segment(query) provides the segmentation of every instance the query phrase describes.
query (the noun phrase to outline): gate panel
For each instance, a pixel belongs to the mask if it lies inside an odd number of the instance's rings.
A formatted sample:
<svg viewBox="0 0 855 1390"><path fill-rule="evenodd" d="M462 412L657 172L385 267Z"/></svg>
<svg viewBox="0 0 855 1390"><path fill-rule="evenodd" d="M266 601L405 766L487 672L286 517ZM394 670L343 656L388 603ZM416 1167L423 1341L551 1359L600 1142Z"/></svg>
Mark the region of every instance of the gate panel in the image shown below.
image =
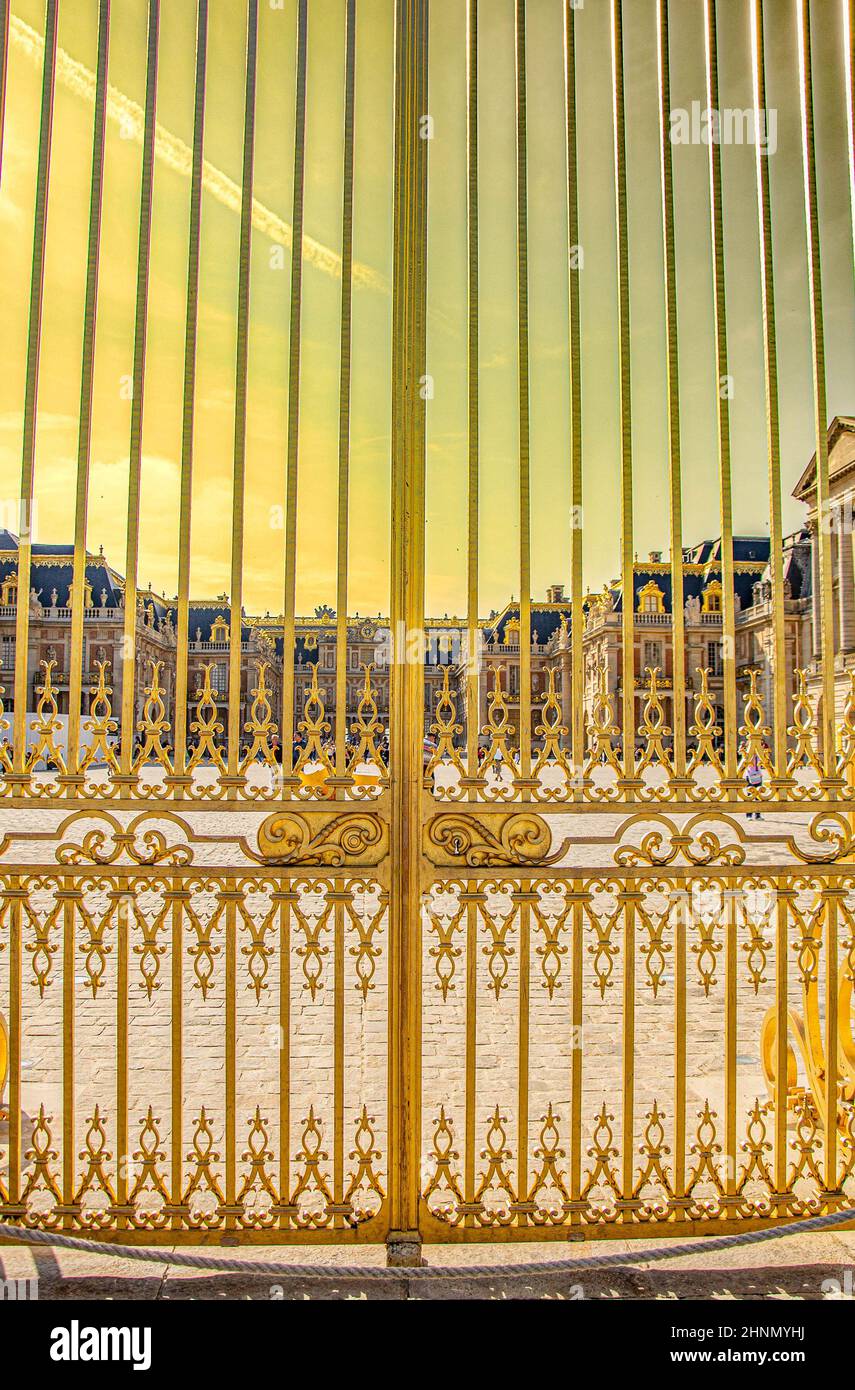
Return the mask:
<svg viewBox="0 0 855 1390"><path fill-rule="evenodd" d="M744 589L752 550L735 532L725 268L724 167L730 153L709 139L707 160L719 541L694 549L685 544L678 342L673 53L687 54L664 0L645 19L644 44L658 47L658 118L670 559L638 562L639 498L654 483L636 459L631 370L635 363L625 71L639 13L621 5L556 7L547 20L520 0L498 12L468 0L466 45L466 145L468 577L467 644L458 659L428 669L436 707L422 809L422 1019L421 1230L426 1241L540 1240L742 1228L851 1203L853 1188L851 699L834 675L834 630L827 613L833 546L817 532L813 542L815 666L793 670L791 583L785 579L769 159L757 146L756 175L765 365L770 525L762 579L766 673L746 658L744 610L762 600ZM533 597L532 380L539 349L532 315L529 186L534 144L530 95L545 69L542 26L559 39L561 10L565 66L570 434L567 457L572 512L568 532L570 599ZM581 266L580 211L579 90L606 53L604 14L610 47L616 260L614 322L618 369L618 464L612 500L618 522L619 575L598 595L583 590L583 505L592 495L583 471ZM485 621L481 582L491 538L482 525L482 385L496 364L479 341L488 285L510 313L510 296L483 249L497 232L481 201L483 109L497 110L496 86L515 119L517 471L503 539L519 538L507 586L519 595ZM799 51L815 402L817 516L828 515L828 445L822 343L809 5L793 10ZM717 8L711 0L692 15L703 44L706 109L721 114ZM766 117L763 4L745 6L746 38L753 44L754 130ZM513 46L513 82L500 65ZM601 465L603 494L613 486Z"/></svg>
<svg viewBox="0 0 855 1390"><path fill-rule="evenodd" d="M57 0L45 0L41 31L13 11L5 38L15 79L37 65L42 85L21 477L11 564L3 564L3 610L15 633L14 692L0 715L0 855L0 1014L4 1027L0 1200L5 1217L37 1226L141 1243L382 1241L399 1215L400 1144L388 1101L413 1072L390 1048L390 982L400 976L401 909L393 897L389 722L393 620L404 622L400 583L389 615L388 564L380 546L370 578L378 618L348 616L365 604L365 575L351 589L351 493L365 512L365 478L351 482L351 453L388 427L389 400L352 357L352 342L371 338L379 362L392 332L393 306L382 233L370 239L372 265L353 253L372 193L392 209L392 155L394 7L346 0L326 5L342 80L338 231L325 245L305 223L322 201L307 158L328 72L322 6L248 4L225 12L198 0L166 16L159 0L97 0L79 28L60 29ZM40 482L36 448L43 302L58 289L45 267L45 242L55 218L48 175L56 90L92 103L92 152L73 533L55 546L41 543L33 518ZM117 139L138 149L136 258L128 419L127 543L122 574L89 548L96 453L91 440L100 405L94 347L108 355L116 315L101 227L116 198ZM184 306L175 599L158 596L147 583L152 515L143 506L160 403L147 384L158 364L151 345L163 309L164 282ZM317 431L318 346L336 358L335 498L326 521L336 563L307 618L301 567L313 561L306 459ZM258 385L272 333L287 376L267 388L284 407L280 489L258 474L259 444L271 414ZM181 31L196 38L188 130L168 129L170 50ZM221 537L210 534L206 489L223 486L211 459L212 418L229 421L229 501ZM240 71L238 163L229 168L219 101L229 101ZM199 571L214 573L225 537L227 594L201 601ZM399 210L394 252L418 292L418 271ZM402 362L396 358L397 442L410 432ZM139 105L120 87L132 49L144 80ZM389 490L375 438L369 467L378 507ZM259 552L275 599L262 619L257 597ZM165 245L165 218L188 207L188 232ZM234 286L233 317L218 312L223 292L217 274ZM288 284L284 326L267 312ZM91 72L62 42L89 45ZM361 163L356 137L358 111L369 124ZM233 245L235 262L215 266L217 252ZM283 143L271 187L271 145ZM23 101L15 88L12 116L23 121ZM232 340L227 369L217 354ZM354 306L355 287L372 299Z"/></svg>

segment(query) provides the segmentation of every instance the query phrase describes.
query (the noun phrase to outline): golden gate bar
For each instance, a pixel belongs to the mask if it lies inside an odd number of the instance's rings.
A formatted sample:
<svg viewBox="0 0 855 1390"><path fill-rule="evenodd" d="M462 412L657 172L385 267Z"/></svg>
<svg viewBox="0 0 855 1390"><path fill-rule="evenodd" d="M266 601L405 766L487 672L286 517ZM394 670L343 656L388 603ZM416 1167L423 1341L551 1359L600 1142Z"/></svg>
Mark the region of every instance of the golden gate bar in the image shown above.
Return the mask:
<svg viewBox="0 0 855 1390"><path fill-rule="evenodd" d="M657 670L648 668L639 722L633 604L623 601L622 682L617 698L602 674L590 718L584 716L582 327L577 276L569 273L571 716L567 722L552 671L541 708L532 709L526 0L514 0L520 623L518 730L498 675L479 729L479 0L466 0L467 664L458 701L446 678L435 703L432 754L423 749L429 145L419 123L428 109L429 0L395 0L389 754L384 751L375 672L366 667L352 743L347 743L347 623L358 0L345 0L334 683L328 711L315 665L302 709L295 707L295 643L309 53L329 40L295 0L295 91L286 455L284 462L283 680L277 709L262 659L255 669L249 720L240 725L250 277L260 7L246 4L230 558L229 707L219 720L209 664L195 693L189 688L191 542L208 43L208 0L198 0L188 221L174 709L166 702L157 661L138 671L138 552L161 5L149 0L135 294L122 695L103 661L82 714L87 527L111 23L121 22L121 0L100 0L75 505L69 741L63 753L52 661L43 661L34 709L28 709L27 651L58 0L46 0L21 464L13 712L0 714L0 1068L9 1138L0 1146L0 1218L110 1241L160 1244L386 1242L391 1261L416 1259L421 1242L606 1238L741 1230L852 1206L855 1197L855 679L836 717L831 530L818 527L822 696L774 682L774 711L765 710L753 675L740 700L736 664L729 402L718 391L724 726L718 728L706 671L687 727L676 237L670 132L669 0L658 0L648 42L657 55L674 659L672 731ZM621 569L624 598L634 592L630 261L622 0L610 0L619 367ZM830 506L811 28L818 5L796 0L817 487L821 516ZM774 661L785 670L775 279L768 165L757 151ZM721 149L709 143L711 270L717 379L728 373ZM564 0L568 256L578 242L576 8ZM749 0L752 80L756 116L766 111L765 0ZM720 4L702 0L706 98L717 109ZM777 819L752 834L744 815L755 803L743 779L755 755L766 772L759 803ZM38 1085L30 1079L34 1040L52 1052ZM10 4L3 4L3 112L10 51ZM847 53L847 100L852 114L852 51Z"/></svg>

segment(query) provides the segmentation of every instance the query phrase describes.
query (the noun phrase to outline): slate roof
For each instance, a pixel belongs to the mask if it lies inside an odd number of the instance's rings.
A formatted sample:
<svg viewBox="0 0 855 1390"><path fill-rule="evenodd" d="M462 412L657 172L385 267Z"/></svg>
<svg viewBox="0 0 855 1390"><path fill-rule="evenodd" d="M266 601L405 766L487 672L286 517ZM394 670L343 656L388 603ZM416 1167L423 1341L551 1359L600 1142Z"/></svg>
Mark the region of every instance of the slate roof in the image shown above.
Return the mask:
<svg viewBox="0 0 855 1390"><path fill-rule="evenodd" d="M58 607L68 607L72 584L73 568L71 563L40 563L34 554L31 570L31 586L45 607L51 606L51 594L56 590ZM105 560L97 560L86 564L85 574L91 585L93 602L100 606L102 592L106 592L106 607L119 607L121 590L117 577ZM17 560L3 557L0 561L0 581L18 570ZM50 554L58 554L57 550L51 546Z"/></svg>
<svg viewBox="0 0 855 1390"><path fill-rule="evenodd" d="M635 566L633 579L634 609L638 611L640 591L653 579L664 595L663 602L666 612L672 612L672 593L670 568L646 565L642 562ZM711 580L722 581L720 558L714 555L704 562L694 561L690 563L705 563L703 572L683 571L684 600L693 597L700 597ZM765 554L757 558L756 567L748 571L737 570L734 577L734 586L742 608L750 606L753 600L753 585L761 576L768 563L769 548L767 541ZM615 611L622 611L622 592L619 584L615 591Z"/></svg>
<svg viewBox="0 0 855 1390"><path fill-rule="evenodd" d="M562 613L569 618L571 605L567 602L559 604L545 604L531 603L531 630L535 633L538 644L546 644L560 625ZM510 604L492 623L485 626L484 633L485 640L489 642L494 640L500 645L504 644L506 626L511 619L519 623L519 604Z"/></svg>
<svg viewBox="0 0 855 1390"><path fill-rule="evenodd" d="M733 537L733 557L735 562L768 561L770 552L770 542L768 537ZM685 562L697 564L721 563L722 551L720 538L701 541L694 546L684 547L683 556Z"/></svg>
<svg viewBox="0 0 855 1390"><path fill-rule="evenodd" d="M189 605L189 635L190 641L200 640L204 642L211 641L212 626L218 617L222 617L229 627L231 619L231 610L228 602L211 605ZM252 630L250 624L242 621L241 632L241 642L249 641ZM177 609L173 606L171 610L173 624L177 626Z"/></svg>
<svg viewBox="0 0 855 1390"><path fill-rule="evenodd" d="M735 588L742 609L753 604L753 585L768 569L770 543L768 537L735 537L733 543L734 561L749 568L735 570ZM721 582L721 541L713 538L684 549L684 598L699 597L712 579ZM652 579L663 593L663 604L667 613L672 611L671 573L669 563L653 560L635 562L633 578L633 608L638 611L640 592ZM569 619L572 604L564 602L557 604L531 604L532 628L541 644L547 643L560 625L562 613ZM785 552L785 573L790 579L793 597L805 597L805 583L809 586L810 576L805 579L804 570L809 561L799 550L792 549ZM512 603L484 627L485 640L503 644L508 620L519 620L519 605ZM612 594L615 612L622 612L623 599L621 582L617 581L608 586Z"/></svg>

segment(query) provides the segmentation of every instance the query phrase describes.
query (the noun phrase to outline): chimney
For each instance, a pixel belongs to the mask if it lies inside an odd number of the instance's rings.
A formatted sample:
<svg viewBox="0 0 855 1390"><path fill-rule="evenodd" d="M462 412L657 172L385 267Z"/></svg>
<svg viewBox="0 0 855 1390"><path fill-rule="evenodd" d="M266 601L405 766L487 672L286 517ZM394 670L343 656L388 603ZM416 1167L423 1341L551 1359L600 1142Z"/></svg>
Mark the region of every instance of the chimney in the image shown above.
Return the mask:
<svg viewBox="0 0 855 1390"><path fill-rule="evenodd" d="M564 593L564 584L553 584L547 588L547 602L555 604L565 602Z"/></svg>
<svg viewBox="0 0 855 1390"><path fill-rule="evenodd" d="M650 550L648 556L649 561L656 563L662 563L662 550Z"/></svg>

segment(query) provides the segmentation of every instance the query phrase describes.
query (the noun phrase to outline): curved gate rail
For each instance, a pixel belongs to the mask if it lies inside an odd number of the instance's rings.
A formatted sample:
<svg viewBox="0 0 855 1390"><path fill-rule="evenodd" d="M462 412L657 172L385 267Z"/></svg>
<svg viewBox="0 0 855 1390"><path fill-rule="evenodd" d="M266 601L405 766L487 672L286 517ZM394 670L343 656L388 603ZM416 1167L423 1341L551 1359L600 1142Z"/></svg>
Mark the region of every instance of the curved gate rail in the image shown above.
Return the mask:
<svg viewBox="0 0 855 1390"><path fill-rule="evenodd" d="M359 25L371 18L357 0L344 0L341 250L329 253L340 281L335 611L319 615L311 644L297 613L303 269L327 253L304 230L311 44L326 41L305 0L292 0L294 84L291 224L280 224L256 200L254 176L264 6L246 2L241 179L218 193L239 216L229 600L205 642L193 637L190 566L203 219L210 7L197 0L192 147L158 126L161 3L148 0L143 106L110 87L110 37L132 0L98 0L97 66L86 74L60 45L58 0L47 0L41 33L3 4L2 88L18 56L40 63L41 89L23 419L19 537L3 578L0 614L15 624L14 690L0 716L0 977L6 1138L0 1137L0 1215L48 1230L89 1231L121 1243L382 1241L404 1262L423 1240L560 1239L744 1228L849 1206L855 1194L855 687L851 543L830 487L809 0L796 0L816 455L806 494L813 511L813 663L788 665L770 185L759 143L756 164L770 503L770 561L751 572L768 586L769 680L739 664L728 393L716 391L720 543L714 557L686 561L683 532L669 2L660 0L647 44L656 46L667 379L670 563L657 563L637 606L623 4L610 0L620 396L620 579L596 599L582 590L582 329L578 275L577 60L581 16L607 0L555 0L564 53L570 412L571 594L548 650L533 636L530 387L526 0L507 0L514 22L519 594L501 643L484 643L479 586L481 472L479 214L479 2L465 1L467 336L467 608L458 661L433 663L425 653L425 452L428 312L429 0L388 0L394 33L391 349L391 582L386 663L348 660L363 627L348 619L353 288L374 273L353 259ZM94 109L72 568L66 594L40 601L32 524L55 93L72 77L85 85ZM141 148L125 575L96 601L86 548L106 147L111 123L123 119ZM159 155L190 176L177 599L162 612L141 586L140 523L154 172ZM277 625L247 622L243 604L253 238L285 248L290 279L282 611ZM728 377L721 148L708 142L716 382ZM766 114L764 0L748 0L756 131ZM719 111L717 3L701 0L707 107ZM671 674L643 661L643 637L667 627ZM843 0L850 163L853 121L852 5ZM692 624L712 636L722 660L691 670ZM704 571L704 613L689 611L686 575ZM112 633L109 659L87 637L96 620ZM596 641L612 632L619 658L609 672ZM41 640L46 623L69 656L65 664ZM424 710L429 681L433 743L425 745ZM772 816L762 828L745 819L759 807ZM333 659L316 651L325 628Z"/></svg>

